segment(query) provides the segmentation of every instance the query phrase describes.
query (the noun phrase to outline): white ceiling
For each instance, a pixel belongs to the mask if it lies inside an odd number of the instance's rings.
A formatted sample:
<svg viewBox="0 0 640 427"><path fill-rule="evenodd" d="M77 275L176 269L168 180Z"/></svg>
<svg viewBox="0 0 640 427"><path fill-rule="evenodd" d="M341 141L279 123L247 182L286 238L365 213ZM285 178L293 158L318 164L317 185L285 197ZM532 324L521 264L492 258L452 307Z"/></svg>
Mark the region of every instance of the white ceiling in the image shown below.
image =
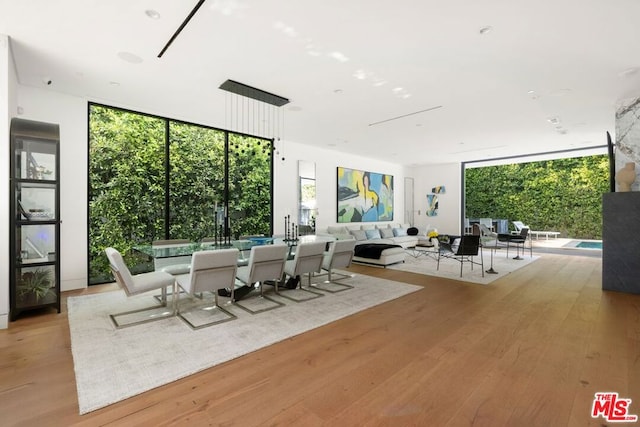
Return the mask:
<svg viewBox="0 0 640 427"><path fill-rule="evenodd" d="M317 2L297 0L206 0L161 58L157 56L196 4L198 0L0 0L0 32L10 36L20 84L85 97L89 100L208 125L293 141L408 165L465 161L605 145L605 131L614 132L615 107L621 100L640 96L640 0L394 0L328 0ZM280 108L266 108L255 102L237 103L238 98L218 88L228 78L290 99L290 103ZM160 19L148 18L146 10L158 11ZM480 30L489 25L492 30L482 36Z"/></svg>

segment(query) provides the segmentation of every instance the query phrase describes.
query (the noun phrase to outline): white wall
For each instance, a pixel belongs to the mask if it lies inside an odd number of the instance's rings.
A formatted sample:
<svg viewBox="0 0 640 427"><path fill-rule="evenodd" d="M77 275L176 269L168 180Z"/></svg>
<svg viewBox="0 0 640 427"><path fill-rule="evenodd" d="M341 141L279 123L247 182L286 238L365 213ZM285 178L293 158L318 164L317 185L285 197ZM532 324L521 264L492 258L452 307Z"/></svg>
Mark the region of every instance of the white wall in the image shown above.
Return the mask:
<svg viewBox="0 0 640 427"><path fill-rule="evenodd" d="M16 84L15 69L11 54L8 36L0 34L0 164L0 200L4 201L0 205L5 208L0 210L0 329L5 329L8 325L9 299L9 191L9 135L11 112L15 106L15 93L14 88Z"/></svg>
<svg viewBox="0 0 640 427"><path fill-rule="evenodd" d="M315 227L319 230L325 230L328 226L337 224L337 166L354 169L358 169L385 174L394 175L394 223L402 223L404 208L404 182L405 170L401 165L375 160L361 156L342 153L326 149L317 148L291 142L276 144L277 150L280 154L276 157L274 165L275 184L274 197L274 234L284 234L284 216L289 215L297 219L298 199L298 160L313 161L316 165L316 187L318 214ZM284 155L285 161L280 160Z"/></svg>
<svg viewBox="0 0 640 427"><path fill-rule="evenodd" d="M440 234L449 234L458 235L462 234L460 225L461 221L461 164L451 164L431 165L411 169L407 175L414 178L414 221L416 226L436 228ZM427 216L427 194L431 194L432 188L440 185L444 186L446 193L438 194L439 204L437 216Z"/></svg>
<svg viewBox="0 0 640 427"><path fill-rule="evenodd" d="M87 138L87 100L47 90L23 86L18 86L18 108L22 112L21 117L26 119L60 124L60 217L61 221L60 256L61 290L65 291L87 287L87 187L88 183L87 170L88 149Z"/></svg>

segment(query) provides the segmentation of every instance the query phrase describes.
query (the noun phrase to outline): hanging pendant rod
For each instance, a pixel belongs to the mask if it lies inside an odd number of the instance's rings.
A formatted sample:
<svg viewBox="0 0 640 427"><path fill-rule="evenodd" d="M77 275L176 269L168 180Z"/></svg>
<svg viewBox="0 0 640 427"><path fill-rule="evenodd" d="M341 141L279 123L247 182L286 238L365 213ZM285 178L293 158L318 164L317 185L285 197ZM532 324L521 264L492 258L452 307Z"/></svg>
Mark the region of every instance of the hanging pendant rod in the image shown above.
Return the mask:
<svg viewBox="0 0 640 427"><path fill-rule="evenodd" d="M250 98L279 107L284 105L290 102L289 99L279 96L251 86L228 79L218 87L221 89L239 95Z"/></svg>

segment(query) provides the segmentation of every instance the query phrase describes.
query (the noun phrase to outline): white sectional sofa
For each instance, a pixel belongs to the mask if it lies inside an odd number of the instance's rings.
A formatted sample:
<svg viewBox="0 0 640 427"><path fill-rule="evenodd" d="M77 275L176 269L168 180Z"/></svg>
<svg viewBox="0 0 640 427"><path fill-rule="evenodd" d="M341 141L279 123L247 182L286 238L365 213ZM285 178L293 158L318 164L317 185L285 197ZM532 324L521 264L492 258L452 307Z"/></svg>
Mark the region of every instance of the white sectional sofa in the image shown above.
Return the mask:
<svg viewBox="0 0 640 427"><path fill-rule="evenodd" d="M344 226L340 225L336 226L329 226L326 233L338 239L356 239L356 251L358 251L358 246L370 244L397 245L401 247L392 247L384 249L380 255L376 258L365 257L356 255L353 259L356 262L385 266L396 263L404 262L406 248L413 247L420 243L427 243L426 231L418 234L420 235L409 235L407 231L411 227L407 224L395 224L386 223L382 224L369 224ZM365 249L363 246L359 249Z"/></svg>

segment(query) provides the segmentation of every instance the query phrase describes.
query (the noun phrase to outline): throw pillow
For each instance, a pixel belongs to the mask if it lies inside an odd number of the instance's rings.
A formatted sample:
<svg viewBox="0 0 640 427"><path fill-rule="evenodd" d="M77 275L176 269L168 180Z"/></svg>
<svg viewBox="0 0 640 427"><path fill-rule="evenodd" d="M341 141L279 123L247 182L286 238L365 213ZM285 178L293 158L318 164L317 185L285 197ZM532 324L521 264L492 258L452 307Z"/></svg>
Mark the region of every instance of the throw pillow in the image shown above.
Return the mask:
<svg viewBox="0 0 640 427"><path fill-rule="evenodd" d="M403 228L395 228L392 230L395 237L398 237L407 236L407 230Z"/></svg>
<svg viewBox="0 0 640 427"><path fill-rule="evenodd" d="M360 226L361 230L370 230L375 228L376 227L372 224L364 224Z"/></svg>
<svg viewBox="0 0 640 427"><path fill-rule="evenodd" d="M407 234L410 236L414 236L418 235L418 228L414 227L411 227L407 229Z"/></svg>
<svg viewBox="0 0 640 427"><path fill-rule="evenodd" d="M365 235L366 233L367 240L380 239L380 230L376 229L368 229L370 230L365 230Z"/></svg>
<svg viewBox="0 0 640 427"><path fill-rule="evenodd" d="M328 233L331 234L346 234L347 232L347 230L345 226L329 226L327 229Z"/></svg>
<svg viewBox="0 0 640 427"><path fill-rule="evenodd" d="M389 228L384 228L380 229L380 234L383 239L393 238L394 236L393 229Z"/></svg>
<svg viewBox="0 0 640 427"><path fill-rule="evenodd" d="M365 231L361 230L350 230L350 234L358 241L368 240L367 239Z"/></svg>

